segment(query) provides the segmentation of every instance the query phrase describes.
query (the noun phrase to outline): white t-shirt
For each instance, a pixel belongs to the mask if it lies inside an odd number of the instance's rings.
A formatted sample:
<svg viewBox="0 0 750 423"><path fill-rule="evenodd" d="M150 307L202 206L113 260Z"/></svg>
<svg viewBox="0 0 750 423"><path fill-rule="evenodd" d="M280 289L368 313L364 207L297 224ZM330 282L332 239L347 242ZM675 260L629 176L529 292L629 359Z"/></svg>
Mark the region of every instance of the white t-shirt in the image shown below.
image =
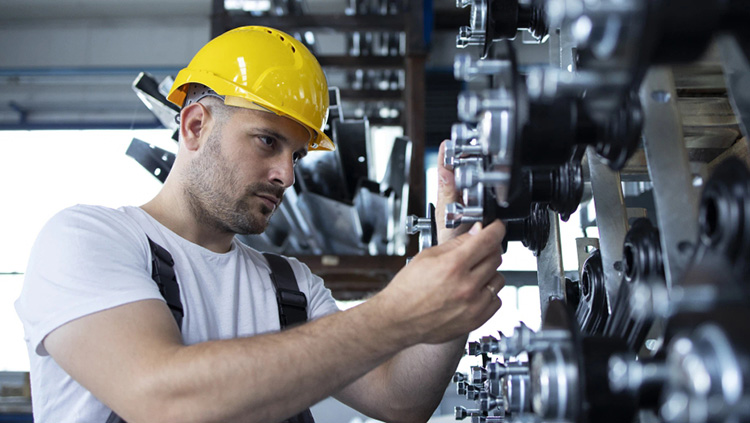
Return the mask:
<svg viewBox="0 0 750 423"><path fill-rule="evenodd" d="M149 299L163 299L151 276L151 253L146 235L170 252L175 262L174 268L181 291L180 295L185 313L182 323L182 338L187 345L205 341L243 337L277 331L280 327L275 291L269 275L270 270L262 254L234 239L229 253L218 254L182 238L162 225L139 207L124 207L117 210L103 207L79 205L62 211L53 217L42 230L33 246L21 295L14 305L23 324L30 359L34 417L37 423L104 423L111 411L62 370L48 354L42 343L46 335L61 325L86 315L131 302ZM329 291L321 279L310 272L309 268L293 258L288 258L300 288L308 300L308 319L312 320L339 310Z"/></svg>

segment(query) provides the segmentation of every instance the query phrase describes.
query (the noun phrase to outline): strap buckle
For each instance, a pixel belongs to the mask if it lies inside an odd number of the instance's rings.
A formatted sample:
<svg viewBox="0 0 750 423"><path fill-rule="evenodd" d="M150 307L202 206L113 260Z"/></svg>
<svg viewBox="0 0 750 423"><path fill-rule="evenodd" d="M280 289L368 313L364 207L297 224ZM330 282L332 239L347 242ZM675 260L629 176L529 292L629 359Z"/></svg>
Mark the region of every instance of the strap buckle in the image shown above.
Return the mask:
<svg viewBox="0 0 750 423"><path fill-rule="evenodd" d="M300 291L290 290L282 288L279 288L277 292L277 296L279 304L283 306L289 306L302 309L305 309L307 305L307 299L304 293Z"/></svg>

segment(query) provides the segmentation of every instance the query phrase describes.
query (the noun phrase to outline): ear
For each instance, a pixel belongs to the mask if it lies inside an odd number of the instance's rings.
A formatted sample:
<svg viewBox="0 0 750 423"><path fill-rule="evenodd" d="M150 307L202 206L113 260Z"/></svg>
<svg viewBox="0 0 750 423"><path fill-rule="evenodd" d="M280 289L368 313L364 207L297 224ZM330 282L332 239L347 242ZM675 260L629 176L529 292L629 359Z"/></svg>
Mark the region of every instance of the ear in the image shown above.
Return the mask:
<svg viewBox="0 0 750 423"><path fill-rule="evenodd" d="M191 151L197 151L201 144L201 134L206 131L209 118L208 110L201 103L194 103L181 110L180 115L180 140L185 148Z"/></svg>

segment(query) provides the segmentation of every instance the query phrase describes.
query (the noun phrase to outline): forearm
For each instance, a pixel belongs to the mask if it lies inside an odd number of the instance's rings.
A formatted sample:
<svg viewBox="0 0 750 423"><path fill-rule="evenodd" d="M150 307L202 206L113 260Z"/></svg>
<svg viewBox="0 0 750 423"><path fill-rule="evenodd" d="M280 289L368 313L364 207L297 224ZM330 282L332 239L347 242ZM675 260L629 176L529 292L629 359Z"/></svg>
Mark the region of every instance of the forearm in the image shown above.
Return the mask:
<svg viewBox="0 0 750 423"><path fill-rule="evenodd" d="M419 344L402 351L366 375L337 394L336 398L362 412L378 419L390 422L406 422L413 423L428 420L441 400L447 385L463 353L466 337L461 337L442 344Z"/></svg>
<svg viewBox="0 0 750 423"><path fill-rule="evenodd" d="M154 408L169 405L169 410L164 410L168 421L214 421L269 422L278 421L295 414L346 386L389 358L397 351L406 346L395 328L389 326L375 307L363 306L348 311L335 314L281 333L234 340L208 342L178 349L174 356L164 360L164 365L153 379L155 384L146 390L156 396L153 400Z"/></svg>
<svg viewBox="0 0 750 423"><path fill-rule="evenodd" d="M464 352L467 336L462 336L445 344L419 344L409 348L396 355L387 362L388 372L387 384L392 388L388 390L392 396L390 403L399 408L412 408L421 415L430 416L442 399L446 388Z"/></svg>

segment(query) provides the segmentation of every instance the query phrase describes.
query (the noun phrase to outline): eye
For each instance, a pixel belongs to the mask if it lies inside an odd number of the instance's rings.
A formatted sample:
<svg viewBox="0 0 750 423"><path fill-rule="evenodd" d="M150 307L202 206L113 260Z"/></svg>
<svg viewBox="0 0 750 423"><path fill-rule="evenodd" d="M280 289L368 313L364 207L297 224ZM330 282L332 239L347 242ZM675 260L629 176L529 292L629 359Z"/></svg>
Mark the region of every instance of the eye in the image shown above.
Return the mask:
<svg viewBox="0 0 750 423"><path fill-rule="evenodd" d="M303 156L302 155L302 154L295 152L293 155L293 164L296 166L298 164L299 160L301 160Z"/></svg>
<svg viewBox="0 0 750 423"><path fill-rule="evenodd" d="M276 140L273 137L261 135L258 137L262 143L269 147L274 145L274 144Z"/></svg>

